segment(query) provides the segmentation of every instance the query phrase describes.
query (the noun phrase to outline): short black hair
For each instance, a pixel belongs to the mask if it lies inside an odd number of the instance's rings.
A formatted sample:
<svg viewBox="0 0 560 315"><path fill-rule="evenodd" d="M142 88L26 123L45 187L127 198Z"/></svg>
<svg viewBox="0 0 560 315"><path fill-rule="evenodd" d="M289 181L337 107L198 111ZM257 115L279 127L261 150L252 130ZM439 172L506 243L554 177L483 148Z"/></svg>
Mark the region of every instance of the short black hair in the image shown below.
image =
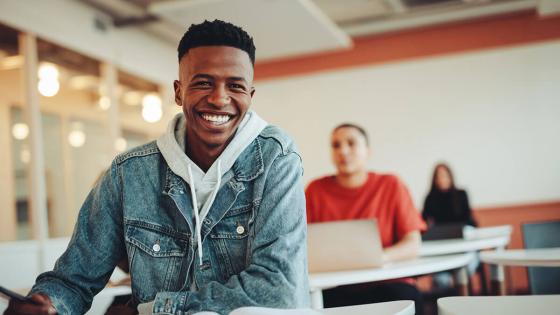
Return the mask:
<svg viewBox="0 0 560 315"><path fill-rule="evenodd" d="M367 133L364 128L352 123L342 123L334 128L332 132L334 132L333 133L339 129L344 128L353 128L355 129L364 137L366 145L369 146L369 139Z"/></svg>
<svg viewBox="0 0 560 315"><path fill-rule="evenodd" d="M192 48L204 46L228 46L237 48L247 52L253 65L255 62L255 48L253 38L245 31L241 28L233 24L216 19L211 22L206 20L202 23L198 24L192 24L180 40L178 48L178 59L180 63L183 56Z"/></svg>

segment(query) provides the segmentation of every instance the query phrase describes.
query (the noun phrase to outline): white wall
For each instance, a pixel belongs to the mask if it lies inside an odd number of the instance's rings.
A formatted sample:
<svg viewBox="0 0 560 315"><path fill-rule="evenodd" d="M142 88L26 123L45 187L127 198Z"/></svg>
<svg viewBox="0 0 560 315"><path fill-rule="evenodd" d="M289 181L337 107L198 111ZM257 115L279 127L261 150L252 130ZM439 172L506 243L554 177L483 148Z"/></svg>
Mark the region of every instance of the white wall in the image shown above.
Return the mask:
<svg viewBox="0 0 560 315"><path fill-rule="evenodd" d="M433 166L438 160L448 161L454 171L458 185L466 188L475 207L560 199L560 40L529 45L512 47L341 70L275 80L257 82L254 108L267 120L284 128L295 138L304 159L304 182L334 171L330 161L329 136L332 128L342 122L354 122L364 126L371 135L374 154L369 165L372 170L396 173L408 184L417 206L421 207L430 179Z"/></svg>

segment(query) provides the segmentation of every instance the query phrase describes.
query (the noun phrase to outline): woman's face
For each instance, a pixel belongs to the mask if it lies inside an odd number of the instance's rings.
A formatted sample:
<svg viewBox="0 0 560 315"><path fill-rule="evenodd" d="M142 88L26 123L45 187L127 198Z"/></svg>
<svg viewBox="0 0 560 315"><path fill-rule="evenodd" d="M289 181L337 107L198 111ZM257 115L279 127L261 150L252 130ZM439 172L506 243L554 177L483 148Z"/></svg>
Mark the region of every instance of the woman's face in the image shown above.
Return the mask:
<svg viewBox="0 0 560 315"><path fill-rule="evenodd" d="M449 173L446 169L446 168L439 166L436 170L436 187L441 191L446 191L450 189L451 187L451 177Z"/></svg>
<svg viewBox="0 0 560 315"><path fill-rule="evenodd" d="M366 168L367 160L369 156L369 149L366 143L365 137L357 130L351 127L344 127L338 129L332 133L331 140L331 147L332 159L337 169L338 174L347 175L351 175L358 172L364 171Z"/></svg>

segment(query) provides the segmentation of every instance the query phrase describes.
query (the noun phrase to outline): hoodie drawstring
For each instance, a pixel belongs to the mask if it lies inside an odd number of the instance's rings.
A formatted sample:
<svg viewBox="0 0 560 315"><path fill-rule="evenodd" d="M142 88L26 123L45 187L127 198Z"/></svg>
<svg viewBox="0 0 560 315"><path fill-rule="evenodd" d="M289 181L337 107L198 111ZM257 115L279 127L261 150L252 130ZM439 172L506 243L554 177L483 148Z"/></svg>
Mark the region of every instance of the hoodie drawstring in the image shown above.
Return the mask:
<svg viewBox="0 0 560 315"><path fill-rule="evenodd" d="M194 177L192 171L190 162L187 167L190 183L190 187L192 199L192 203L195 220L195 228L197 247L199 258L199 264L202 265L203 263L202 239L201 236L201 220L199 212L197 199L196 194ZM217 161L216 184L209 199L213 201L220 187L221 183L221 161L219 158ZM203 215L205 218L208 211L204 211L206 212Z"/></svg>

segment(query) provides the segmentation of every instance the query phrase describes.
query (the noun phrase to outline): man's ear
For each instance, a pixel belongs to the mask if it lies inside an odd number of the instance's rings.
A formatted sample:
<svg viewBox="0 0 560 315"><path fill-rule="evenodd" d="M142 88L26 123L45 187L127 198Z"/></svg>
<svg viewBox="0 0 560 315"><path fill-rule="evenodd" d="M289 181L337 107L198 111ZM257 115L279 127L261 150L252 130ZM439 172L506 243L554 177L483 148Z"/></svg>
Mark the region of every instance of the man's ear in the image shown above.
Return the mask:
<svg viewBox="0 0 560 315"><path fill-rule="evenodd" d="M174 85L175 101L176 105L181 106L182 106L181 93L181 85L179 81L178 80L174 80L173 85Z"/></svg>
<svg viewBox="0 0 560 315"><path fill-rule="evenodd" d="M251 91L250 94L251 98L254 96L255 92L256 91L254 87L251 87Z"/></svg>

